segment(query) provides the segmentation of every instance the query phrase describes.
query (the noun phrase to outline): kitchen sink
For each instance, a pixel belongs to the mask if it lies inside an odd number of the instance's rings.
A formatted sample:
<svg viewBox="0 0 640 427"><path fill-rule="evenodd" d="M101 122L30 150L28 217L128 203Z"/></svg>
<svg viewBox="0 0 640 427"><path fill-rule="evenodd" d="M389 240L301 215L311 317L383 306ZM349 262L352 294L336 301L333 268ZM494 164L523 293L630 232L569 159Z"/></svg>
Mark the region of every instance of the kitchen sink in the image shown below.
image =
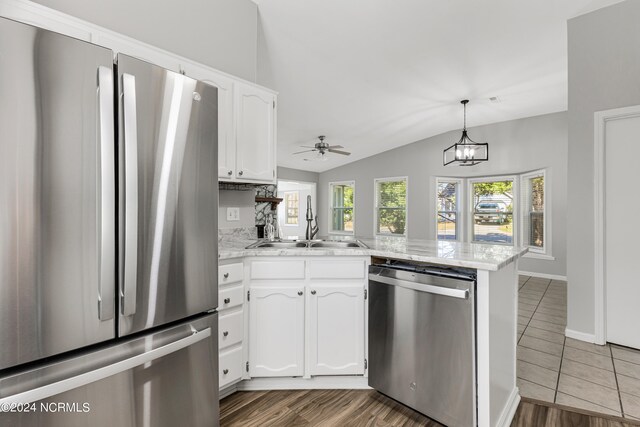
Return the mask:
<svg viewBox="0 0 640 427"><path fill-rule="evenodd" d="M308 247L308 243L303 241L261 241L251 245L247 247L247 249L260 248L280 248L284 249L293 248L304 248Z"/></svg>
<svg viewBox="0 0 640 427"><path fill-rule="evenodd" d="M358 240L352 241L317 240L307 241L291 241L282 240L278 241L259 241L246 247L246 249L265 248L279 248L283 249L296 248L331 248L335 249L344 248L369 248L364 244Z"/></svg>
<svg viewBox="0 0 640 427"><path fill-rule="evenodd" d="M310 242L310 247L313 248L367 248L367 246L362 243L358 241L321 241L317 242Z"/></svg>

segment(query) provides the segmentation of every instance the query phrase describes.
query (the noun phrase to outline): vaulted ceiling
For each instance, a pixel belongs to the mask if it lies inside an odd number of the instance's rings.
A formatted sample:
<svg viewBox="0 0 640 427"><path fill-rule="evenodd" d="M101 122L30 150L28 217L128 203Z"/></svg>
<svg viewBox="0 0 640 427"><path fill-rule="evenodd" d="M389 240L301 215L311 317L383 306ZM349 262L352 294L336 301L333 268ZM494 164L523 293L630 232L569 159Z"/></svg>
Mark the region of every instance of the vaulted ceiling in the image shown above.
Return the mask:
<svg viewBox="0 0 640 427"><path fill-rule="evenodd" d="M461 99L469 97L468 127L565 110L567 106L567 19L621 0L259 0L257 82L279 91L278 127L278 165L314 171L324 171L381 152L462 127ZM343 145L352 156L330 155L326 161L304 161L315 156L292 155L303 145L313 145L318 135L327 135L327 143Z"/></svg>

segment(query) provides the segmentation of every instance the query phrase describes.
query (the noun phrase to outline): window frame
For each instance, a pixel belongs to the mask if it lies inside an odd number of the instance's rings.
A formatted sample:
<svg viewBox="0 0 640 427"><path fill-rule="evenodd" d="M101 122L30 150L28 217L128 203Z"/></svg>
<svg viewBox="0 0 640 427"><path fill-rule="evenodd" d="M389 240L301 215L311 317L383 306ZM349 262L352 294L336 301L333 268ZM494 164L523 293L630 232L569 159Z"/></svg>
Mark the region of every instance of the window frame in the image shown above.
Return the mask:
<svg viewBox="0 0 640 427"><path fill-rule="evenodd" d="M409 218L408 214L409 208L409 180L408 176L398 176L394 177L374 178L374 196L373 205L374 211L373 232L375 237L387 237L408 238ZM405 209L405 228L403 234L381 233L377 231L379 227L378 203L379 195L377 190L379 182L395 182L398 181L405 181Z"/></svg>
<svg viewBox="0 0 640 427"><path fill-rule="evenodd" d="M520 230L520 207L519 194L520 174L514 174L512 175L484 176L480 177L471 177L467 178L467 201L468 205L466 210L467 220L466 218L467 230L466 236L469 243L490 244L504 246L510 246L514 247L519 246ZM513 227L512 232L512 243L488 242L478 241L474 240L474 211L475 207L473 201L473 183L501 181L508 181L512 180L513 196L512 203L513 207L512 218Z"/></svg>
<svg viewBox="0 0 640 427"><path fill-rule="evenodd" d="M551 187L549 184L549 174L547 168L544 168L521 174L520 175L520 188L524 188L528 180L538 177L543 177L544 184L543 236L544 245L542 249L534 246L525 245L525 226L521 227L520 234L520 242L522 247L527 247L528 251L524 256L530 258L535 258L552 260L556 259L551 254L552 241L548 238L551 236L551 218L549 214L551 210L551 199L550 195ZM524 215L527 215L523 206L521 206L521 219L523 225L524 223ZM522 199L519 204L524 205ZM520 192L524 195L524 191Z"/></svg>
<svg viewBox="0 0 640 427"><path fill-rule="evenodd" d="M335 181L329 182L328 189L329 210L328 215L328 220L327 225L328 234L333 235L347 235L345 236L355 235L356 227L356 184L355 180L348 180L344 181ZM353 224L353 231L337 230L333 230L333 220L332 222L334 208L333 203L333 187L340 185L349 185L353 187L353 191L354 197L352 210Z"/></svg>
<svg viewBox="0 0 640 427"><path fill-rule="evenodd" d="M463 241L464 231L464 217L463 213L464 195L464 178L436 177L434 186L435 192L434 196L435 204L434 212L435 224L435 241L450 241L459 242ZM455 213L456 217L456 239L439 239L438 220L439 208L438 186L442 183L454 183L457 185L456 196L456 209Z"/></svg>
<svg viewBox="0 0 640 427"><path fill-rule="evenodd" d="M284 197L284 216L285 216L283 225L286 227L300 227L300 194L299 190L292 190L290 191L285 191L283 195ZM288 206L288 194L297 194L298 204L297 210L298 212L296 219L297 223L293 224L288 223L288 219L291 218L288 214L289 207Z"/></svg>

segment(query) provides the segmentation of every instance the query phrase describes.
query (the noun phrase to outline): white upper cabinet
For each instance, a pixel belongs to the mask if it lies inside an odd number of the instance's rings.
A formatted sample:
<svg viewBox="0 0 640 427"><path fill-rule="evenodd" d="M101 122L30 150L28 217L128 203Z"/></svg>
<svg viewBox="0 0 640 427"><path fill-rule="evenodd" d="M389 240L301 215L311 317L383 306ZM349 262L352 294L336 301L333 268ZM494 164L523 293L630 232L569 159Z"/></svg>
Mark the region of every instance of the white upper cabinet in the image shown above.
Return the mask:
<svg viewBox="0 0 640 427"><path fill-rule="evenodd" d="M364 335L364 305L364 285L343 285L331 283L322 284L310 283L308 292L309 304L309 370L311 375L364 375L365 346Z"/></svg>
<svg viewBox="0 0 640 427"><path fill-rule="evenodd" d="M236 117L236 161L237 169L236 178L241 181L256 182L274 182L276 175L275 137L276 127L276 111L275 94L247 84L238 83L235 87Z"/></svg>

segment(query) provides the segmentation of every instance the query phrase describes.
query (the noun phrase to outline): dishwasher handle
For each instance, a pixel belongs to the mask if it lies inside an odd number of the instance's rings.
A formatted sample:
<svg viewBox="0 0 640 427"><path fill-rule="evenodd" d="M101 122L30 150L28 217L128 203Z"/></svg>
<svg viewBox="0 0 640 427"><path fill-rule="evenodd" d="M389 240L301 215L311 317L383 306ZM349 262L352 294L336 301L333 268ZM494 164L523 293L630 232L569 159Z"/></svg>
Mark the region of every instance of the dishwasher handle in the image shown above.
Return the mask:
<svg viewBox="0 0 640 427"><path fill-rule="evenodd" d="M369 274L369 280L395 286L399 286L421 292L451 297L461 299L469 299L469 289L459 289L432 285L410 281L373 274Z"/></svg>

